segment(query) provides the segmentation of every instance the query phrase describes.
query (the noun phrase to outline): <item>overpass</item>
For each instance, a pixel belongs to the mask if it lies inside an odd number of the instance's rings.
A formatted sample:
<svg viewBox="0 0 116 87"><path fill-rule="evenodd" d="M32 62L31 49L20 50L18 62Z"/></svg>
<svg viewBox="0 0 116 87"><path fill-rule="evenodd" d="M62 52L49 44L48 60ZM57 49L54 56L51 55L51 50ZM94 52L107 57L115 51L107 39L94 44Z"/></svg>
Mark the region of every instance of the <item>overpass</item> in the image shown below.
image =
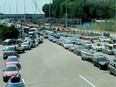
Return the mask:
<svg viewBox="0 0 116 87"><path fill-rule="evenodd" d="M29 19L40 18L44 18L46 16L43 14L2 14L1 12L0 17L0 19L23 19L24 18Z"/></svg>

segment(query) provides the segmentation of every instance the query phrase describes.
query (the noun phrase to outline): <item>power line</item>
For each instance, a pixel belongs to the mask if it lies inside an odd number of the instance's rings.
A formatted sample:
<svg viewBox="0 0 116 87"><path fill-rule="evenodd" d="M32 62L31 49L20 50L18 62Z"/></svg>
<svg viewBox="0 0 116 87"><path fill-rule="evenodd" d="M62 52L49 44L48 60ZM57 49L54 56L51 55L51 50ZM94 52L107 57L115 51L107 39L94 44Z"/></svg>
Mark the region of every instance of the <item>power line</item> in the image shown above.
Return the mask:
<svg viewBox="0 0 116 87"><path fill-rule="evenodd" d="M36 7L37 10L38 8L38 11L41 15L42 13L38 7L36 2L33 0L32 0L34 4Z"/></svg>
<svg viewBox="0 0 116 87"><path fill-rule="evenodd" d="M26 14L26 0L24 0L24 14Z"/></svg>

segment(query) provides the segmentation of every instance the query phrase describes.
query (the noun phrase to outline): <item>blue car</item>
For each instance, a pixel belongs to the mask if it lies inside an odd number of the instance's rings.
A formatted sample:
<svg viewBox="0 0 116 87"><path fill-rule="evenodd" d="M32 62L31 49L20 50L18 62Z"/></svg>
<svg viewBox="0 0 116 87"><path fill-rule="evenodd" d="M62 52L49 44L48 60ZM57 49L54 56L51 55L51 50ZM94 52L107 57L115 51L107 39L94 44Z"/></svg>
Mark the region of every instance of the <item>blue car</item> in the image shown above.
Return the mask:
<svg viewBox="0 0 116 87"><path fill-rule="evenodd" d="M7 83L5 87L25 87L25 83L23 79L19 76L13 76L15 77L11 77Z"/></svg>

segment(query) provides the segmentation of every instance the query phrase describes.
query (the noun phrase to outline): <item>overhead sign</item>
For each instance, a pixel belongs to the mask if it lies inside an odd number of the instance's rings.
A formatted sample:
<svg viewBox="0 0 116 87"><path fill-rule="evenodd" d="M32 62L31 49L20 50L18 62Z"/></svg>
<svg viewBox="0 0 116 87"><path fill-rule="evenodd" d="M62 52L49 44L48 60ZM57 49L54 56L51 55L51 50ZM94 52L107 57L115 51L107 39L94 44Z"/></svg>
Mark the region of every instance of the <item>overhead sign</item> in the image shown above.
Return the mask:
<svg viewBox="0 0 116 87"><path fill-rule="evenodd" d="M85 27L90 27L91 25L91 23L89 22L84 22L83 25Z"/></svg>

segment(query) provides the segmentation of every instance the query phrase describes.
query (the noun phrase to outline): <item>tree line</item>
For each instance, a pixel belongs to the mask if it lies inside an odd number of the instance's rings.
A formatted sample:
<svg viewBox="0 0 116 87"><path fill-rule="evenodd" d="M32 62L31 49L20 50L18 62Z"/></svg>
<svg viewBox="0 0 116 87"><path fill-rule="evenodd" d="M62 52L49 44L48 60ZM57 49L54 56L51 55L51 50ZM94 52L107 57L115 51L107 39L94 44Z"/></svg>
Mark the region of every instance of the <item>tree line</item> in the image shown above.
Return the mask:
<svg viewBox="0 0 116 87"><path fill-rule="evenodd" d="M9 26L4 25L0 25L0 39L3 40L11 38L18 38L19 34L19 30L13 25Z"/></svg>
<svg viewBox="0 0 116 87"><path fill-rule="evenodd" d="M66 16L66 14L68 18L81 18L83 22L84 21L91 21L91 19L101 19L99 20L106 19L110 19L115 17L116 7L116 5L115 0L67 0L67 3L66 0L52 0L52 3L49 4L45 4L42 9L45 14L46 17L61 18L65 18ZM67 15L66 13L66 4L67 5Z"/></svg>

